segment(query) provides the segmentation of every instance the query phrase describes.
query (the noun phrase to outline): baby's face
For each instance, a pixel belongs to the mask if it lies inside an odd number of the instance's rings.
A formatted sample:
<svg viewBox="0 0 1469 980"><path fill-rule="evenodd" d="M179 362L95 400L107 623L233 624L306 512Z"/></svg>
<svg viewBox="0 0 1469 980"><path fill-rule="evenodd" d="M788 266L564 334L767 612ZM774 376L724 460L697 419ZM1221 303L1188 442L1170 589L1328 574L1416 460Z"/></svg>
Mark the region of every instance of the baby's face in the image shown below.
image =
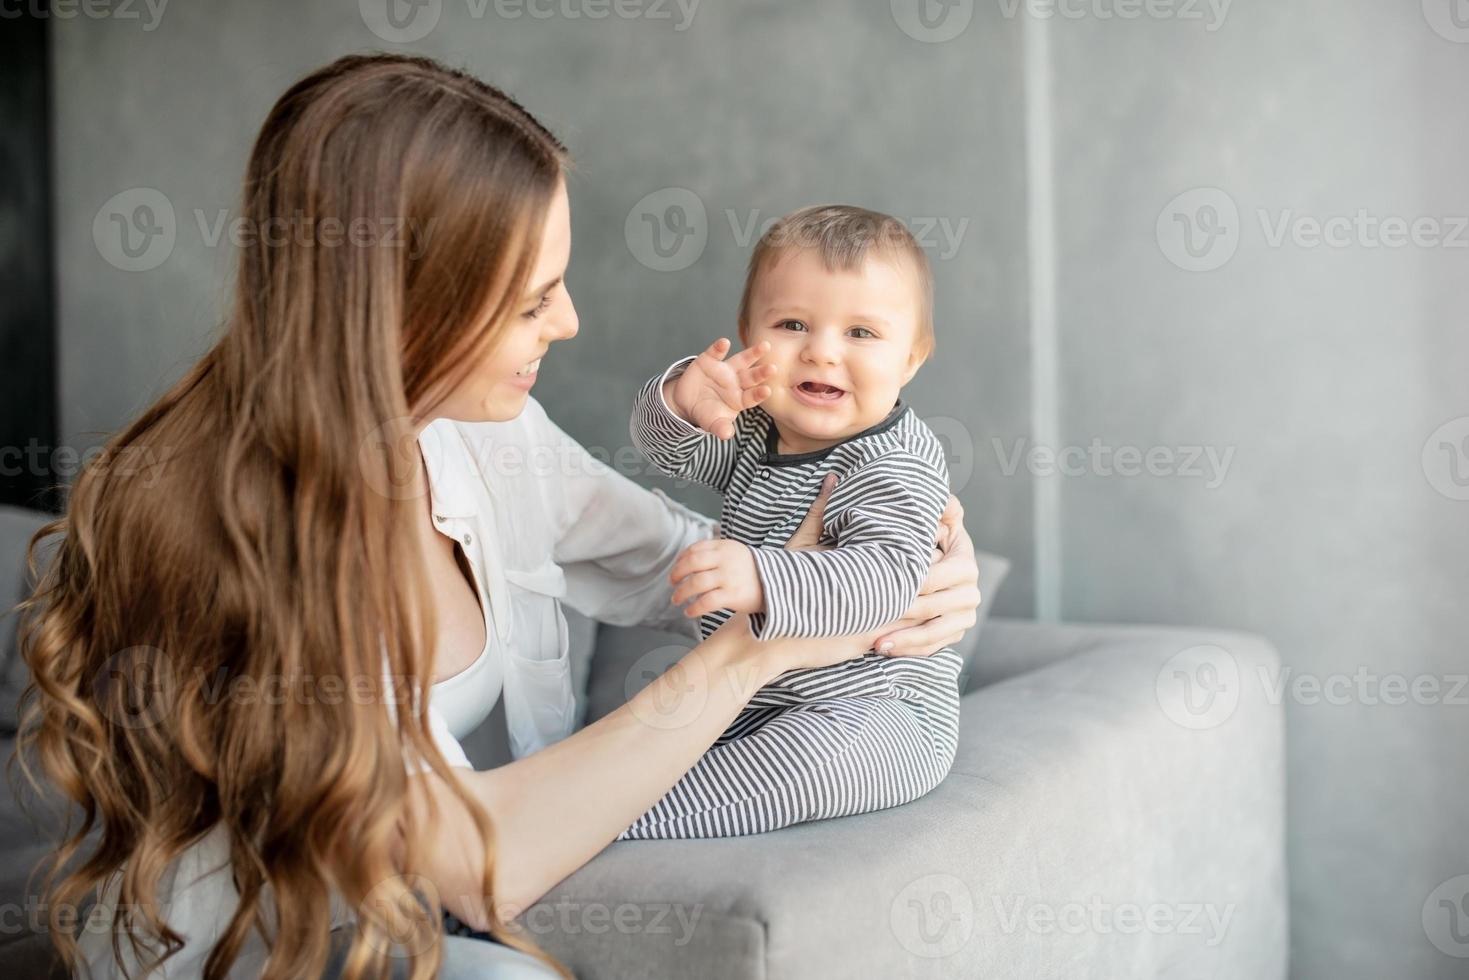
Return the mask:
<svg viewBox="0 0 1469 980"><path fill-rule="evenodd" d="M893 408L901 390L922 364L914 349L919 333L920 304L918 279L905 261L871 254L859 271L828 271L815 249L791 249L777 257L774 264L761 273L752 293L744 339L748 347L767 340L772 348L762 362L776 366L778 373L767 381L773 392L760 406L777 422L783 454L824 449L883 420Z"/></svg>

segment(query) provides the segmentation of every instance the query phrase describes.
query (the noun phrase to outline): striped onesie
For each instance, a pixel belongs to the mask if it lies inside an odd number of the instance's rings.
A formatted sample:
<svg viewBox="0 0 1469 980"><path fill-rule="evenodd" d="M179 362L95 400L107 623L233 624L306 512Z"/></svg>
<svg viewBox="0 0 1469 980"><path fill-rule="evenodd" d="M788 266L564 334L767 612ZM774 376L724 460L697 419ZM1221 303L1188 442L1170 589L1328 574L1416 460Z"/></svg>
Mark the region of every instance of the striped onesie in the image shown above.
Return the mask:
<svg viewBox="0 0 1469 980"><path fill-rule="evenodd" d="M662 472L706 484L724 495L719 534L751 547L766 599L766 610L750 616L756 638L841 636L872 631L897 618L909 608L929 570L937 529L949 492L942 445L924 423L900 400L886 419L826 450L778 455L776 425L759 406L738 414L733 439L722 440L681 419L662 399L663 382L676 378L694 358L688 357L648 381L637 398L630 429L635 444ZM928 657L889 657L870 651L860 658L827 667L788 671L758 691L713 746L669 792L618 839L720 837L757 833L807 821L871 811L910 802L934 788L948 772L957 746L959 655L948 647ZM824 513L821 543L836 546L826 551L783 549L832 471L839 479ZM700 636L707 637L733 614L728 609L701 616Z"/></svg>

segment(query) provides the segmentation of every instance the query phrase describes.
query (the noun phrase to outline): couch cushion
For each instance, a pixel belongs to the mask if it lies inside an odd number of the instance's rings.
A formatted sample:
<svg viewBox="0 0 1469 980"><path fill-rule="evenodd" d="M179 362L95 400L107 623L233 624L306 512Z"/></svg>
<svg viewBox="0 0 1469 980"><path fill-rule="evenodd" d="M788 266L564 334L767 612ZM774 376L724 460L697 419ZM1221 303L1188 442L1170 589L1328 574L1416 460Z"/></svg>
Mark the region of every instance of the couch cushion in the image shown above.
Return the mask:
<svg viewBox="0 0 1469 980"><path fill-rule="evenodd" d="M1200 673L1211 656L1228 658L1243 675L1277 665L1275 650L1257 636L1181 629L1013 625L1031 634L1026 645L1074 654L974 691L964 698L959 751L948 779L930 794L906 806L739 839L618 842L556 887L519 920L526 933L585 980L694 976L724 980L796 980L814 976L949 977L1282 977L1288 944L1284 867L1284 752L1283 711L1257 686L1246 686L1208 728L1193 724L1175 674Z"/></svg>

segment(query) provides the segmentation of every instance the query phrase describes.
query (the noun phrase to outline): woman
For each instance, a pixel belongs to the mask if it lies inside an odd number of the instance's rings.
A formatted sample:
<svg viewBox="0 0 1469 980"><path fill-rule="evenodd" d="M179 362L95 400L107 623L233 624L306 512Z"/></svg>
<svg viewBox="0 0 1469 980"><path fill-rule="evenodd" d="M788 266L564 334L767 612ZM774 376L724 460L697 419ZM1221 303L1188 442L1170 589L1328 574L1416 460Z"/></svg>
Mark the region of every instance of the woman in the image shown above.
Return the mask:
<svg viewBox="0 0 1469 980"><path fill-rule="evenodd" d="M25 613L22 646L34 678L25 742L52 781L81 806L87 819L59 852L51 908L70 909L101 888L100 910L62 951L102 976L142 973L161 959L165 976L319 976L335 953L343 976L488 974L542 968L522 952L441 932L440 909L526 950L502 925L614 839L702 755L758 686L789 669L839 663L890 637L898 654L932 653L972 625L978 597L971 547L951 510L944 557L908 617L881 636L754 643L745 618L734 619L621 709L572 735L565 629L557 597L605 621L673 623L666 572L684 546L710 533L709 522L597 466L528 399L540 357L579 325L563 279L571 245L563 147L512 99L470 77L418 58L346 57L295 84L268 114L247 166L243 214L259 229L295 219L312 234L262 235L242 249L234 307L218 344L168 393L115 439L73 487L67 515L37 535L65 535ZM458 745L503 694L517 761L475 773ZM147 474L107 462L156 459Z"/></svg>

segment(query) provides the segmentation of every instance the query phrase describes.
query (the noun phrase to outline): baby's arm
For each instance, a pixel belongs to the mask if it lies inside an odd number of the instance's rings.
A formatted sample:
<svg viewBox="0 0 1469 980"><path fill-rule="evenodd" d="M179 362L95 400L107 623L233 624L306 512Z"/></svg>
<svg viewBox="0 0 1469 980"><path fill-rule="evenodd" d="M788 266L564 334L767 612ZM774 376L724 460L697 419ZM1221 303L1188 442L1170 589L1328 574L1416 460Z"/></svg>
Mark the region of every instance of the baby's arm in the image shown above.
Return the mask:
<svg viewBox="0 0 1469 980"><path fill-rule="evenodd" d="M722 338L701 354L675 362L668 370L646 382L635 403L630 429L634 445L668 476L698 481L721 492L727 487L740 446L738 435L745 435L739 413L762 402L771 392L762 383L775 369L758 363L769 345L762 344L724 360L730 342Z"/></svg>
<svg viewBox="0 0 1469 980"><path fill-rule="evenodd" d="M836 538L836 548L824 551L757 548L750 551L760 579L765 614L752 616L751 627L756 638L832 636L865 633L897 619L911 606L929 570L937 526L949 495L946 475L939 466L911 452L893 452L841 478L827 511L826 534Z"/></svg>

